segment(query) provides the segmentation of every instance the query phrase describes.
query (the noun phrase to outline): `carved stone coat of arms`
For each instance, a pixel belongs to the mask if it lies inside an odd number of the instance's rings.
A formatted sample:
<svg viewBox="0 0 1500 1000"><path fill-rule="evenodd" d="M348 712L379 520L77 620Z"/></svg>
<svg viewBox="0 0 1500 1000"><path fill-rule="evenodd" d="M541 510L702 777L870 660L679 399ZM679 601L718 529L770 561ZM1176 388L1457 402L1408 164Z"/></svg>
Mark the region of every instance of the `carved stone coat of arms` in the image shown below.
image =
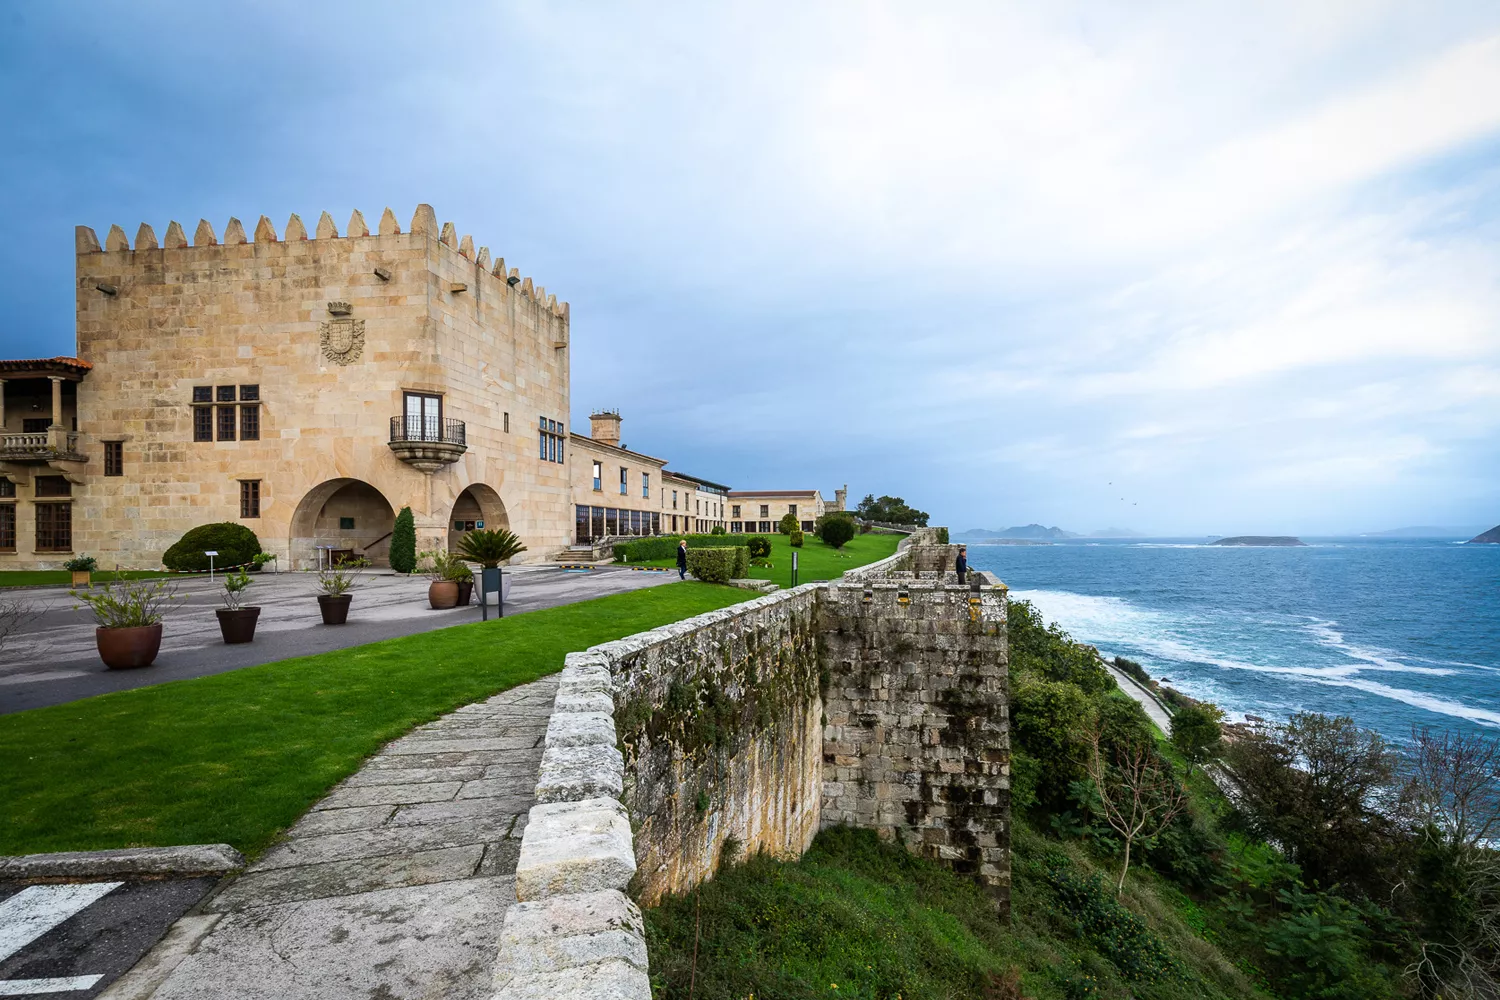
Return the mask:
<svg viewBox="0 0 1500 1000"><path fill-rule="evenodd" d="M361 319L337 318L321 323L320 336L322 353L330 360L340 365L348 365L358 360L362 353L365 337L365 321Z"/></svg>

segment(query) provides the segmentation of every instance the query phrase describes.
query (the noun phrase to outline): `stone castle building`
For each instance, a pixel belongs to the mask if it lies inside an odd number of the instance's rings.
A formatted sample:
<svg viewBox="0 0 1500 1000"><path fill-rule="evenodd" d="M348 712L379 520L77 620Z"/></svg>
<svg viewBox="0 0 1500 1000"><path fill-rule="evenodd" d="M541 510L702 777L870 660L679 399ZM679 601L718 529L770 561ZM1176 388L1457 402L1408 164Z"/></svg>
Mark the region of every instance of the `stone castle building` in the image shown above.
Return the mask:
<svg viewBox="0 0 1500 1000"><path fill-rule="evenodd" d="M112 226L102 245L89 227L76 227L76 356L0 362L0 569L53 568L74 554L94 555L102 567L150 568L188 528L231 520L250 526L283 568L311 568L330 551L385 562L397 510L412 507L420 549L452 547L463 532L479 527L508 527L528 545L527 562L548 559L575 545L612 536L731 529L729 487L665 469L665 461L622 447L618 412L594 413L590 436L570 432L570 308L421 204L405 230L387 208L373 234L357 210L341 235L326 212L310 235L295 214L281 236L263 215L251 235L233 218L221 237L203 220L191 238L173 221L161 240L143 223L132 245L121 227Z"/></svg>

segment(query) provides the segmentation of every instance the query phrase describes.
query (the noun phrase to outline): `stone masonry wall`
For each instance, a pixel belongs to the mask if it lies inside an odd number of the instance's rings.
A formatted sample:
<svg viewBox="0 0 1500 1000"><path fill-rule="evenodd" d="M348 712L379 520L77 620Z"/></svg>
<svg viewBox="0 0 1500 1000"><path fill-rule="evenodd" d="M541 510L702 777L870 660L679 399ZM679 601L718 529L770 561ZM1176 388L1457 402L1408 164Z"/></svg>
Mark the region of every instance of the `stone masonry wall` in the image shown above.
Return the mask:
<svg viewBox="0 0 1500 1000"><path fill-rule="evenodd" d="M913 580L830 585L819 606L819 629L829 681L824 692L825 727L822 823L874 828L883 837L897 839L915 852L977 877L1007 915L1009 906L1009 761L1005 589Z"/></svg>
<svg viewBox="0 0 1500 1000"><path fill-rule="evenodd" d="M632 896L647 904L711 878L729 850L799 856L821 827L841 822L868 827L979 879L1009 914L1009 764L1004 586L979 573L972 588L941 577L916 579L915 552L935 539L918 531L887 560L849 572L838 582L809 584L567 656L515 877L518 903L507 913L496 968L496 999L611 997L649 999L651 993L642 919Z"/></svg>

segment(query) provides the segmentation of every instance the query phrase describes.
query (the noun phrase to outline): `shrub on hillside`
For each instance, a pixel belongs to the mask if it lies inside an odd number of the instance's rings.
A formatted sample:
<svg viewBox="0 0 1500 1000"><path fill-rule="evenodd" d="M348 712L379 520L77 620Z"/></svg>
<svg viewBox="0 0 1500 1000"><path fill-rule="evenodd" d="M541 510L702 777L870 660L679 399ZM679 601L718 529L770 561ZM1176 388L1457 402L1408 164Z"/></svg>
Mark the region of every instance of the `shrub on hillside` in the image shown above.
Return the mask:
<svg viewBox="0 0 1500 1000"><path fill-rule="evenodd" d="M755 559L764 559L770 556L772 547L769 539L762 536L751 536L747 545L750 558Z"/></svg>
<svg viewBox="0 0 1500 1000"><path fill-rule="evenodd" d="M804 546L805 539L805 534L800 528L790 533L790 546L799 548Z"/></svg>
<svg viewBox="0 0 1500 1000"><path fill-rule="evenodd" d="M778 530L781 534L790 535L793 531L798 529L799 524L797 518L789 512L782 517L778 523Z"/></svg>
<svg viewBox="0 0 1500 1000"><path fill-rule="evenodd" d="M855 522L849 518L831 518L824 523L821 535L822 541L838 550L857 535Z"/></svg>
<svg viewBox="0 0 1500 1000"><path fill-rule="evenodd" d="M207 571L210 567L210 558L203 553L209 549L218 553L213 559L214 568L223 568L248 564L261 549L257 536L247 527L229 521L194 527L164 553L162 563L166 568L176 571Z"/></svg>
<svg viewBox="0 0 1500 1000"><path fill-rule="evenodd" d="M704 548L690 549L687 554L689 572L697 579L706 582L723 584L732 579L743 577L748 571L748 551L736 545L717 548Z"/></svg>
<svg viewBox="0 0 1500 1000"><path fill-rule="evenodd" d="M410 506L404 506L397 515L391 537L388 559L391 568L397 573L410 574L416 570L416 536L413 515Z"/></svg>

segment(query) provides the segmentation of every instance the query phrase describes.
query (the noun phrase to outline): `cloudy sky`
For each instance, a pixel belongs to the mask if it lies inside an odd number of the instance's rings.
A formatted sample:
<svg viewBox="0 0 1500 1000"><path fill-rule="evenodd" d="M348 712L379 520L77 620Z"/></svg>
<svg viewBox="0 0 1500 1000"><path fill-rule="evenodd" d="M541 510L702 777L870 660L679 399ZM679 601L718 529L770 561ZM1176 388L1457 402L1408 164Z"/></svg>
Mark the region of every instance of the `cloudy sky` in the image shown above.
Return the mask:
<svg viewBox="0 0 1500 1000"><path fill-rule="evenodd" d="M910 4L434 4L326 3L136 3L6 5L0 12L0 179L6 223L0 246L0 357L72 353L72 227L211 221L335 217L393 207L404 223L419 200L572 304L575 425L595 406L622 408L626 442L689 472L743 486L900 494L956 528L1040 521L1082 531L1117 525L1158 533L1325 532L1500 521L1500 6L1482 3L943 4L932 14Z"/></svg>

